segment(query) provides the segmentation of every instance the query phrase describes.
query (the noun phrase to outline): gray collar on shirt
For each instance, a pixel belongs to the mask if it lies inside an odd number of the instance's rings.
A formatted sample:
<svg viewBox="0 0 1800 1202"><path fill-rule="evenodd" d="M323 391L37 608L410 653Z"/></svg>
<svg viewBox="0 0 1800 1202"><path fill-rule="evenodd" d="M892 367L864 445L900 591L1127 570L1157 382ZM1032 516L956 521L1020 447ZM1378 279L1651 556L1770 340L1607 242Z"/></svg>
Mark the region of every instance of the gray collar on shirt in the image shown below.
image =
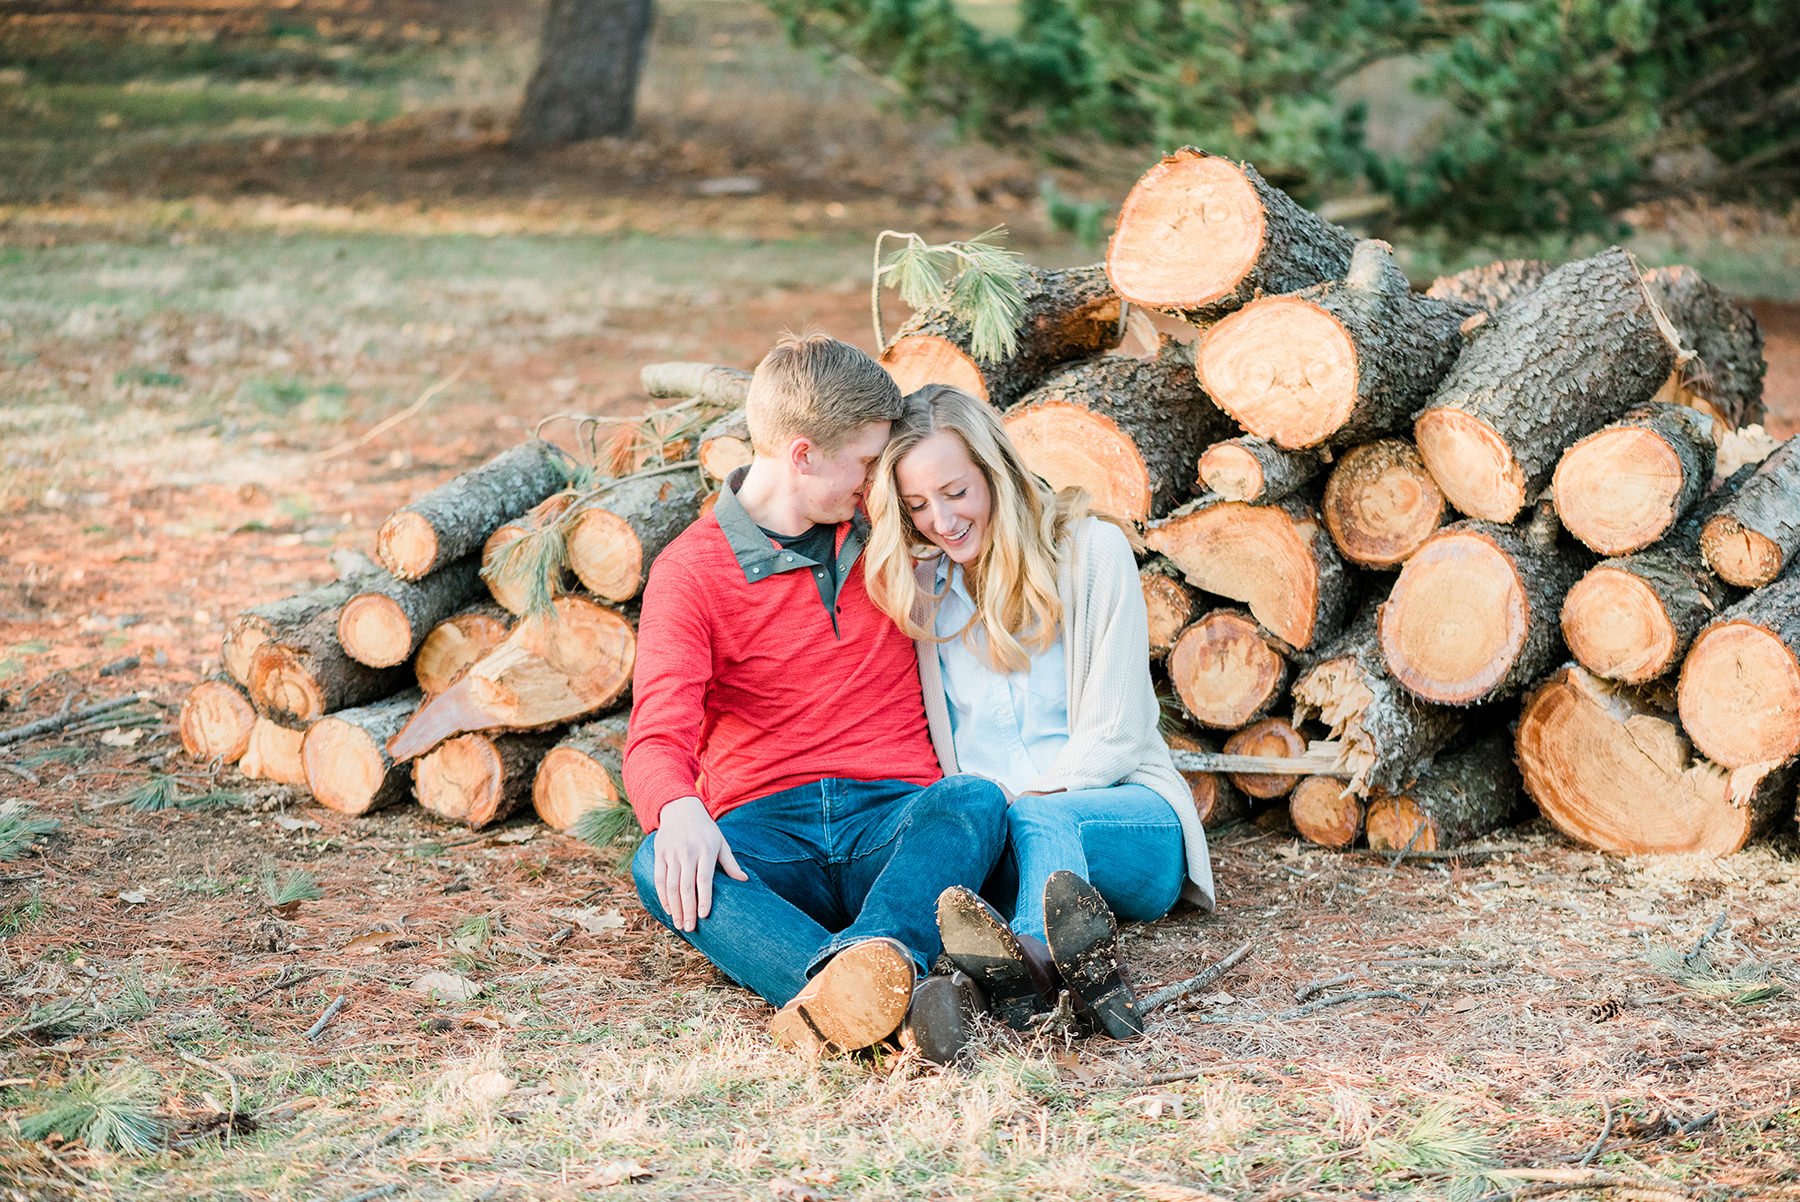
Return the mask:
<svg viewBox="0 0 1800 1202"><path fill-rule="evenodd" d="M730 473L719 493L713 511L748 584L786 572L815 566L816 561L775 544L750 516L735 495L749 469L741 466ZM868 518L859 509L852 517L849 530L837 550L836 573L839 579L844 578L867 542Z"/></svg>

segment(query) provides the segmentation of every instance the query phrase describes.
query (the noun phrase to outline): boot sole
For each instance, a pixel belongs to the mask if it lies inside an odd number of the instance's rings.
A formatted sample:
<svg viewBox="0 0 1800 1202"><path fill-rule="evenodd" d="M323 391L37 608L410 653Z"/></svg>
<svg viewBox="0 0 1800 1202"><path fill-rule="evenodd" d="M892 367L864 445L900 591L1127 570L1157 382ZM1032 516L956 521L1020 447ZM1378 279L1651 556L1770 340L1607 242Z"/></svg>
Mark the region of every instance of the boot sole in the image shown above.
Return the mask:
<svg viewBox="0 0 1800 1202"><path fill-rule="evenodd" d="M973 1038L972 1012L979 1007L966 993L974 991L973 981L960 973L956 981L946 977L931 977L919 983L915 990L904 1028L903 1043L914 1047L922 1059L941 1066L951 1064Z"/></svg>
<svg viewBox="0 0 1800 1202"><path fill-rule="evenodd" d="M1130 1040L1143 1035L1143 1025L1133 993L1120 974L1116 952L1117 924L1099 892L1091 884L1069 872L1053 873L1045 887L1046 939L1058 968L1076 997L1083 1001L1106 1034L1117 1040Z"/></svg>
<svg viewBox="0 0 1800 1202"><path fill-rule="evenodd" d="M977 895L967 890L951 888L939 896L937 908L938 925L945 953L958 968L972 978L985 996L991 1014L1014 1030L1025 1030L1039 1007L1039 993L1026 967L1023 952L1012 932Z"/></svg>
<svg viewBox="0 0 1800 1202"><path fill-rule="evenodd" d="M819 1053L856 1051L873 1045L899 1029L912 994L915 973L911 958L891 940L868 940L845 949L828 962L803 990L773 1017L769 1030L778 1043Z"/></svg>

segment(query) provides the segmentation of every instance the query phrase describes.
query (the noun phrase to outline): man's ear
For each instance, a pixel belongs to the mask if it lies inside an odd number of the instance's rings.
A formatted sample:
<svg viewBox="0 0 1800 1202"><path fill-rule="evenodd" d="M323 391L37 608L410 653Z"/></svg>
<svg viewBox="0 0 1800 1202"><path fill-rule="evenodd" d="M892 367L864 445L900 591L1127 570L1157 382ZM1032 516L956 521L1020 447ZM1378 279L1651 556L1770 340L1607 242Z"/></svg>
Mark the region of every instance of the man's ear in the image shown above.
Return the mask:
<svg viewBox="0 0 1800 1202"><path fill-rule="evenodd" d="M803 436L797 436L789 441L786 447L786 461L791 469L800 475L809 475L813 473L820 455L818 445L812 440Z"/></svg>

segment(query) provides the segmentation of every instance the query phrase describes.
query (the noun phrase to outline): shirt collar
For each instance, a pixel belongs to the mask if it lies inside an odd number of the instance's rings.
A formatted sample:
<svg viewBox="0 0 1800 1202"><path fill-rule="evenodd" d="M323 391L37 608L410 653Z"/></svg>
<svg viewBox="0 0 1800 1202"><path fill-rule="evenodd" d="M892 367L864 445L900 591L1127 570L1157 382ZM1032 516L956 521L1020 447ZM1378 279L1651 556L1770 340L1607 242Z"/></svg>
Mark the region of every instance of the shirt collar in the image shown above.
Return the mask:
<svg viewBox="0 0 1800 1202"><path fill-rule="evenodd" d="M814 567L814 561L779 546L752 519L735 494L749 471L747 466L735 469L728 475L715 503L713 513L748 583L754 583L782 573ZM868 518L859 508L848 522L838 526L836 558L837 574L841 580L859 556L867 540Z"/></svg>

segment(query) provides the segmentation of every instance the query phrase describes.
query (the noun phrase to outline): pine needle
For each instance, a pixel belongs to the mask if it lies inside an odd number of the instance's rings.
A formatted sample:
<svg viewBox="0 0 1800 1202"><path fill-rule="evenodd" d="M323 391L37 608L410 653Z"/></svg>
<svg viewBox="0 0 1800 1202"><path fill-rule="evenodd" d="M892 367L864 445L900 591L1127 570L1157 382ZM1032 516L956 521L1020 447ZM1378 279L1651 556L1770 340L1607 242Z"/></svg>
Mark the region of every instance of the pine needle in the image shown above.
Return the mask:
<svg viewBox="0 0 1800 1202"><path fill-rule="evenodd" d="M480 573L483 579L524 594L523 616L547 613L551 610L554 597L554 582L560 580L568 565L567 556L566 527L562 519L539 525L504 546L491 564L484 565ZM566 519L577 509L572 504L562 515Z"/></svg>
<svg viewBox="0 0 1800 1202"><path fill-rule="evenodd" d="M158 1088L149 1070L138 1064L129 1064L109 1070L96 1070L70 1082L63 1089L39 1095L39 1109L18 1120L20 1135L34 1142L58 1135L67 1142L77 1142L94 1151L112 1151L141 1156L158 1150L165 1134L155 1112Z"/></svg>
<svg viewBox="0 0 1800 1202"><path fill-rule="evenodd" d="M877 238L871 302L879 344L885 351L887 338L881 326L880 291L884 284L897 288L904 300L915 312L939 307L971 329L970 351L978 361L997 362L1017 351L1017 327L1024 314L1023 282L1026 270L1021 256L998 245L1004 227L996 227L965 241L929 245L918 234L884 230ZM901 239L901 245L882 261L882 245L889 238ZM956 274L945 278L953 264Z"/></svg>
<svg viewBox="0 0 1800 1202"><path fill-rule="evenodd" d="M1477 1173L1495 1163L1492 1146L1485 1136L1460 1122L1461 1112L1457 1107L1447 1104L1429 1107L1398 1137L1372 1137L1365 1143L1368 1154L1380 1165L1426 1172Z"/></svg>
<svg viewBox="0 0 1800 1202"><path fill-rule="evenodd" d="M266 901L274 909L300 902L322 898L324 893L314 875L303 869L294 869L278 882L274 866L265 866L263 877L263 893Z"/></svg>
<svg viewBox="0 0 1800 1202"><path fill-rule="evenodd" d="M178 807L178 797L177 782L170 776L152 774L145 782L123 799L131 811L144 813L159 812Z"/></svg>
<svg viewBox="0 0 1800 1202"><path fill-rule="evenodd" d="M630 863L646 835L638 823L635 812L625 799L588 809L577 817L569 832L574 837L595 848L614 850L613 867L621 870Z"/></svg>
<svg viewBox="0 0 1800 1202"><path fill-rule="evenodd" d="M0 804L0 862L11 862L17 860L33 847L36 841L56 831L60 826L60 820L33 816L29 804L15 799Z"/></svg>

